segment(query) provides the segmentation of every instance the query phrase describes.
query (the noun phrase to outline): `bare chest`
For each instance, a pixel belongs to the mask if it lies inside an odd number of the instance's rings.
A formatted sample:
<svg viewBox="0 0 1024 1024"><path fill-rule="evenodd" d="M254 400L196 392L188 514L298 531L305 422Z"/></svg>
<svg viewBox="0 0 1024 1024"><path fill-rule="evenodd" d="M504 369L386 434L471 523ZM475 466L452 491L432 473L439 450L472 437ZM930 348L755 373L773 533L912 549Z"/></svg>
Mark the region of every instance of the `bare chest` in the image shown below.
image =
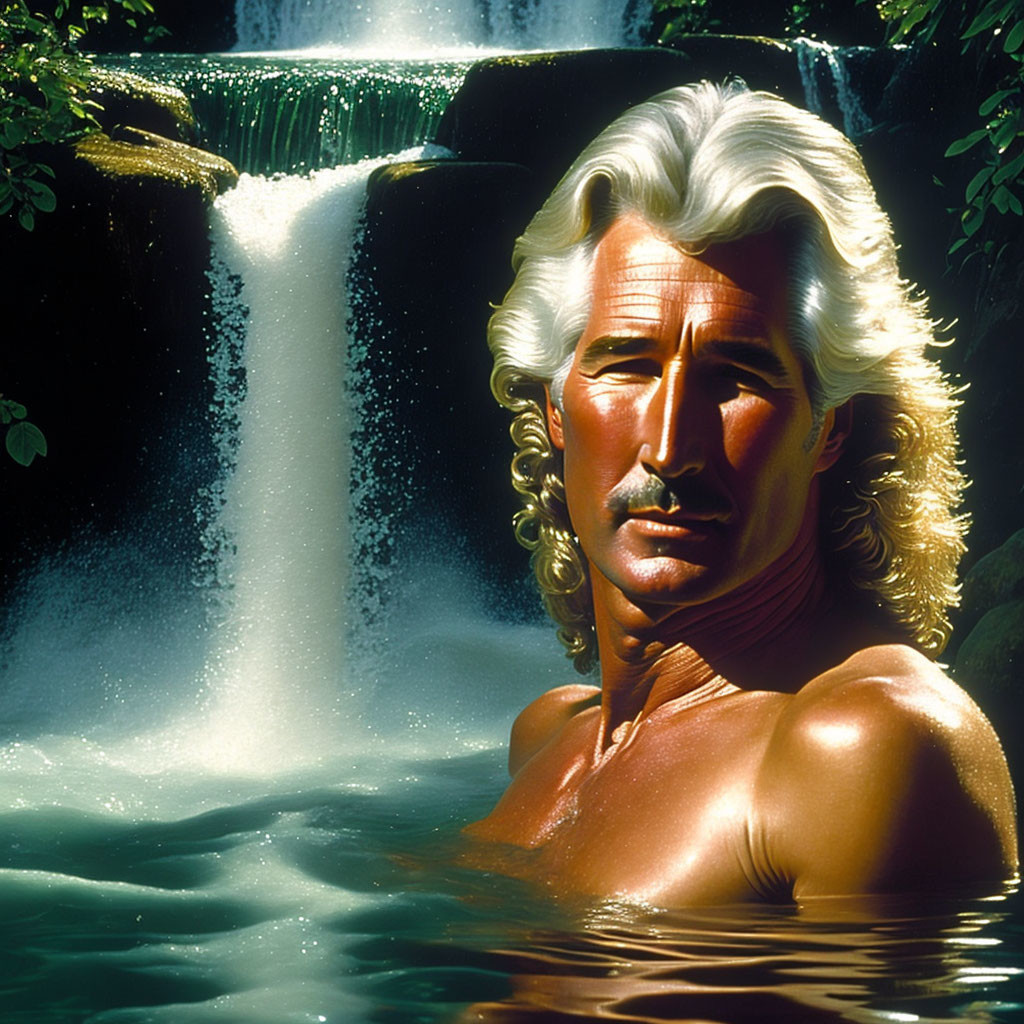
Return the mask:
<svg viewBox="0 0 1024 1024"><path fill-rule="evenodd" d="M767 735L768 709L747 703L726 718L716 709L674 720L646 723L628 740L595 757L596 708L588 721L577 722L522 769L490 816L470 829L476 837L519 849L507 865L493 864L497 870L533 877L557 889L656 902L719 903L763 897L764 880L756 840L756 781ZM504 854L492 848L489 855L500 860Z"/></svg>

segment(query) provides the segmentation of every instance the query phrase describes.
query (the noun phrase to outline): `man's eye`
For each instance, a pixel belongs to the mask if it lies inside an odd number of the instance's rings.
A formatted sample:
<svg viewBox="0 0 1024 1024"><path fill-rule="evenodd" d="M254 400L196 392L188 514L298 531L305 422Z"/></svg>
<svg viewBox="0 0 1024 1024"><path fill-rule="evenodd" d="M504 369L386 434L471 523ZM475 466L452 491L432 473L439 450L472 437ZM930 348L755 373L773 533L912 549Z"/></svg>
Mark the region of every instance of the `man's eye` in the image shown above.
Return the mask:
<svg viewBox="0 0 1024 1024"><path fill-rule="evenodd" d="M611 361L601 367L599 372L600 376L614 375L633 379L659 377L661 373L661 366L656 360L641 358Z"/></svg>
<svg viewBox="0 0 1024 1024"><path fill-rule="evenodd" d="M773 385L756 372L734 364L727 364L718 368L717 375L722 382L724 386L732 386L739 390L763 392L774 390Z"/></svg>

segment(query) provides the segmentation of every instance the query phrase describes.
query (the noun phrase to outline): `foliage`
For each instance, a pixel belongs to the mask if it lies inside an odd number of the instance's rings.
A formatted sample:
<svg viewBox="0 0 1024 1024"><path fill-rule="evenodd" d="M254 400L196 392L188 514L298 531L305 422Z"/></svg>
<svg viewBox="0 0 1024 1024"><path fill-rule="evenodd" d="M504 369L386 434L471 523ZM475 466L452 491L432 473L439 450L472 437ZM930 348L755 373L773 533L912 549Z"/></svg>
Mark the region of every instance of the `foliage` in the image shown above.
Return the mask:
<svg viewBox="0 0 1024 1024"><path fill-rule="evenodd" d="M6 426L5 446L8 453L18 464L29 466L37 454L43 456L47 455L47 444L44 436L38 427L25 419L27 411L23 405L0 395L0 425Z"/></svg>
<svg viewBox="0 0 1024 1024"><path fill-rule="evenodd" d="M876 13L860 6L853 0L838 3L828 0L653 0L654 21L660 43L671 44L686 35L710 33L753 35L764 35L776 38L814 37L823 30L832 43L862 43L870 45L881 41L880 21Z"/></svg>
<svg viewBox="0 0 1024 1024"><path fill-rule="evenodd" d="M753 32L757 31L756 23L736 19L735 6L716 3L712 0L654 0L653 8L656 14L670 13L670 19L660 33L659 42L666 43L685 35L710 33ZM806 14L807 3L788 2L774 5L779 10L771 11L771 18L778 26L777 34L781 36L799 35L802 16Z"/></svg>
<svg viewBox="0 0 1024 1024"><path fill-rule="evenodd" d="M25 230L33 230L37 214L50 212L56 208L56 195L45 179L55 177L52 168L35 155L37 145L68 143L101 128L95 114L102 108L87 96L91 60L77 48L91 26L109 21L111 9L120 10L128 24L138 28L141 18L154 14L150 0L102 0L93 4L57 0L51 15L31 11L25 0L0 0L0 216L11 213ZM159 33L159 26L149 31Z"/></svg>
<svg viewBox="0 0 1024 1024"><path fill-rule="evenodd" d="M46 179L54 179L53 168L37 156L39 146L69 143L101 128L96 116L101 107L87 96L92 61L77 48L91 26L108 22L112 9L120 12L129 25L138 29L141 20L154 14L150 0L101 0L91 3L56 0L51 14L32 11L25 0L0 0L0 216L11 214L26 231L33 231L37 214L54 211L58 197ZM15 461L27 467L37 455L47 455L47 441L39 428L27 420L25 406L0 396L0 427L5 428L5 449ZM155 26L150 28L150 36L162 30Z"/></svg>
<svg viewBox="0 0 1024 1024"><path fill-rule="evenodd" d="M659 42L666 43L684 35L720 31L720 21L712 13L713 8L709 0L695 0L682 4L677 0L654 0L653 9L656 14L675 13L666 24L659 35Z"/></svg>
<svg viewBox="0 0 1024 1024"><path fill-rule="evenodd" d="M947 32L958 38L962 62L971 69L984 97L976 110L980 125L950 144L944 155L968 163L970 175L958 213L961 232L948 249L950 257L960 251L961 265L973 256L982 255L996 265L1007 244L1002 237L1021 232L1021 221L1006 222L1006 217L1024 217L1024 102L1024 0L975 0L974 4L947 0L882 0L878 9L890 26L890 41L928 45Z"/></svg>

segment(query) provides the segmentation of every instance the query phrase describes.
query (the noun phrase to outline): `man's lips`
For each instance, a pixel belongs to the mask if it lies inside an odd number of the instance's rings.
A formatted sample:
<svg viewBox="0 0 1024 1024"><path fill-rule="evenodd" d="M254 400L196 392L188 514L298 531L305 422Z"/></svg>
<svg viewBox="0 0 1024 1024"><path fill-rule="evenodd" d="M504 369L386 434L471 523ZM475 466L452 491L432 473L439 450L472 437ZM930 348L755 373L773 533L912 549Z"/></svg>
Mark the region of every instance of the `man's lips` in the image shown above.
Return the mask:
<svg viewBox="0 0 1024 1024"><path fill-rule="evenodd" d="M670 537L681 537L697 535L708 535L725 520L719 513L693 512L683 509L665 511L659 508L650 509L640 508L627 512L625 522L631 523L642 532L657 536Z"/></svg>
<svg viewBox="0 0 1024 1024"><path fill-rule="evenodd" d="M725 520L727 514L716 511L692 511L678 506L674 508L664 509L660 507L641 507L627 509L626 518L635 518L664 523L668 525L677 525L684 526L689 523L704 524Z"/></svg>

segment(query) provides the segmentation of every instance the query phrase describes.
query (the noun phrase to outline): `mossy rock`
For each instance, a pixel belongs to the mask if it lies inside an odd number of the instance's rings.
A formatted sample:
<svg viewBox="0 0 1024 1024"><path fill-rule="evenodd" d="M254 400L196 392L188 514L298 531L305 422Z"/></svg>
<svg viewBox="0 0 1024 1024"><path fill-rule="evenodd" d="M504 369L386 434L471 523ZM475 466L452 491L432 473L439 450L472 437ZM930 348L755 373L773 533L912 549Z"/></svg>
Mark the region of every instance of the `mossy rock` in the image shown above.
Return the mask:
<svg viewBox="0 0 1024 1024"><path fill-rule="evenodd" d="M1020 689L1024 670L1024 597L997 605L985 614L960 646L953 670L956 679L980 705L992 722L1002 741L1013 773L1018 777L1024 768L1024 737L1021 733Z"/></svg>
<svg viewBox="0 0 1024 1024"><path fill-rule="evenodd" d="M93 133L75 144L75 155L109 178L124 178L156 179L182 189L197 188L206 200L211 200L237 182L238 172L229 161L212 153L136 128L123 127L117 130L115 138L103 133Z"/></svg>
<svg viewBox="0 0 1024 1024"><path fill-rule="evenodd" d="M1016 692L1024 667L1024 598L1019 598L996 606L986 613L960 646L955 665L955 675L973 692Z"/></svg>
<svg viewBox="0 0 1024 1024"><path fill-rule="evenodd" d="M86 526L101 532L152 503L155 483L174 471L177 435L206 436L194 428L208 415L211 397L205 335L209 260L208 205L238 178L229 162L181 142L136 129L117 128L113 136L97 132L74 145L50 146L39 156L55 170L56 211L37 218L33 232L23 231L11 217L0 223L0 247L17 254L5 271L4 294L32 328L26 338L5 348L4 391L27 405L32 419L45 432L49 450L8 489L0 561L9 582L39 554ZM212 445L193 443L189 469L204 486L217 470Z"/></svg>
<svg viewBox="0 0 1024 1024"><path fill-rule="evenodd" d="M189 100L182 90L170 85L158 83L131 72L93 65L90 75L90 95L103 109L95 116L107 133L118 126L128 125L182 142L194 142L198 140L197 122Z"/></svg>
<svg viewBox="0 0 1024 1024"><path fill-rule="evenodd" d="M975 563L964 579L962 608L959 625L963 629L970 629L992 609L1018 598L1024 598L1024 528L1014 533L1008 540Z"/></svg>

